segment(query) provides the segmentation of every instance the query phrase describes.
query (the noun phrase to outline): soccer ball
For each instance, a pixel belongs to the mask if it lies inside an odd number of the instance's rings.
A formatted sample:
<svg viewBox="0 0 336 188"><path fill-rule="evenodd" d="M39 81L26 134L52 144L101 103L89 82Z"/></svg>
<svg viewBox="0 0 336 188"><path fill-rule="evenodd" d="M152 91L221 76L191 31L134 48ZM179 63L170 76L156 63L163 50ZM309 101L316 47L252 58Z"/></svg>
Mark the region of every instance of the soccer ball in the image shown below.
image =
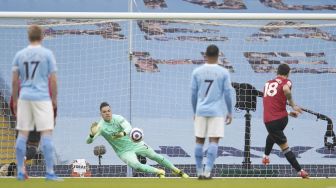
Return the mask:
<svg viewBox="0 0 336 188"><path fill-rule="evenodd" d="M142 130L138 128L133 128L130 132L130 137L133 142L139 142L143 139L143 135L144 135Z"/></svg>

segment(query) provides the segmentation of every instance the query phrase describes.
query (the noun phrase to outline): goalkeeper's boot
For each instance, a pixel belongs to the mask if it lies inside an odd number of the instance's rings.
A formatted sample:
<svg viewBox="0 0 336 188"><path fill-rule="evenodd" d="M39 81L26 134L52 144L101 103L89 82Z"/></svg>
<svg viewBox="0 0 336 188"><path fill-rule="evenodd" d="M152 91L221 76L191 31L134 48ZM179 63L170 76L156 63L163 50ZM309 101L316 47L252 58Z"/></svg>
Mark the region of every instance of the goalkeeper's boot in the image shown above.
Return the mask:
<svg viewBox="0 0 336 188"><path fill-rule="evenodd" d="M263 164L265 165L269 165L270 164L270 160L269 157L264 155L262 161Z"/></svg>
<svg viewBox="0 0 336 188"><path fill-rule="evenodd" d="M165 171L161 169L160 169L158 173L157 174L158 177L161 178L165 178Z"/></svg>
<svg viewBox="0 0 336 188"><path fill-rule="evenodd" d="M189 178L189 175L184 172L181 170L180 170L176 172L173 172L182 178Z"/></svg>
<svg viewBox="0 0 336 188"><path fill-rule="evenodd" d="M65 181L63 179L58 177L55 173L46 173L46 180L49 181Z"/></svg>
<svg viewBox="0 0 336 188"><path fill-rule="evenodd" d="M298 172L298 175L304 179L309 179L309 175L305 170L301 169L302 170Z"/></svg>

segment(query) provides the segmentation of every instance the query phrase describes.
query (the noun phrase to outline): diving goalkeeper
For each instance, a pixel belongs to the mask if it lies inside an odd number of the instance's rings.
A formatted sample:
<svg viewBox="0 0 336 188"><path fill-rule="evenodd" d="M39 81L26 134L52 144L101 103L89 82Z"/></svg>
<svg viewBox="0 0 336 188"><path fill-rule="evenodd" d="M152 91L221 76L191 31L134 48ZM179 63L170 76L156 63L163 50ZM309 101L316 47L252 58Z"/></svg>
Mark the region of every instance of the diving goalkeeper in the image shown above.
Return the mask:
<svg viewBox="0 0 336 188"><path fill-rule="evenodd" d="M138 161L137 156L138 155L148 158L157 162L161 165L172 170L176 174L183 178L188 178L189 176L185 173L179 169L174 166L171 162L166 159L161 155L157 154L154 150L143 142L134 142L130 139L129 134L132 128L128 121L120 115L112 115L111 109L109 103L103 102L100 106L100 111L102 119L97 123L93 123L91 126L90 133L86 141L89 144L93 142L98 136L102 135L111 146L121 160L134 169L140 171L148 173L155 173L158 177L163 178L165 177L165 171L148 165L142 164Z"/></svg>

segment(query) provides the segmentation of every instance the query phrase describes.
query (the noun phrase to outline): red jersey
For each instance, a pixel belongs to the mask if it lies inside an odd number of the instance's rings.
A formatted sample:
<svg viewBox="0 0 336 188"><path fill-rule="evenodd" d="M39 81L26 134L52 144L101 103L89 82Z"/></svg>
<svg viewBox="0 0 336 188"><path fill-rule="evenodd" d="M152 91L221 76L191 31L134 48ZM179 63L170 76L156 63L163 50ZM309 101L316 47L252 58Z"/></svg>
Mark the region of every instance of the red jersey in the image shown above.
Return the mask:
<svg viewBox="0 0 336 188"><path fill-rule="evenodd" d="M291 89L291 85L292 85L290 80L282 77L276 77L276 78L267 82L266 83L264 89L263 103L264 115L264 121L265 123L280 119L285 117L288 116L287 110L286 109L286 105L287 99L284 93L283 88L286 83Z"/></svg>

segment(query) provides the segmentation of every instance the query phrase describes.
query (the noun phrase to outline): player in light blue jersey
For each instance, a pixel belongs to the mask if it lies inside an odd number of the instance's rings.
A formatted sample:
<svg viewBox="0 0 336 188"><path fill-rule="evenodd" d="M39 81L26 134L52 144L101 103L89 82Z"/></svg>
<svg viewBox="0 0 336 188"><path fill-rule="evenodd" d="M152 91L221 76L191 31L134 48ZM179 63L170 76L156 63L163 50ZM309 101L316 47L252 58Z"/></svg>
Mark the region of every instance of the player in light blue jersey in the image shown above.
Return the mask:
<svg viewBox="0 0 336 188"><path fill-rule="evenodd" d="M206 55L206 63L203 65L195 69L192 74L191 93L192 106L194 114L194 122L196 141L195 154L197 175L199 179L211 179L211 171L214 165L214 162L217 157L218 145L219 139L224 136L224 122L229 125L232 120L232 96L231 91L232 89L230 76L228 70L218 65L218 61L219 51L218 47L214 45L207 46ZM209 144L207 152L207 161L203 170L203 148L206 136L209 138ZM226 111L225 107L226 105L227 111L226 118L224 119Z"/></svg>
<svg viewBox="0 0 336 188"><path fill-rule="evenodd" d="M43 32L42 28L36 25L31 25L28 29L28 36L30 45L16 53L13 61L12 76L12 88L13 106L14 114L17 114L17 124L16 128L19 132L16 142L17 176L17 180L24 180L28 177L24 167L24 157L26 153L26 144L29 131L34 130L34 126L36 126L36 130L41 132L41 144L46 163L46 180L62 180L56 176L53 169L53 150L52 133L54 126L54 115L53 108L57 108L57 96L56 63L54 55L50 50L40 46L43 39ZM49 93L48 79L50 79L51 97ZM20 82L20 93L18 97L19 83Z"/></svg>

